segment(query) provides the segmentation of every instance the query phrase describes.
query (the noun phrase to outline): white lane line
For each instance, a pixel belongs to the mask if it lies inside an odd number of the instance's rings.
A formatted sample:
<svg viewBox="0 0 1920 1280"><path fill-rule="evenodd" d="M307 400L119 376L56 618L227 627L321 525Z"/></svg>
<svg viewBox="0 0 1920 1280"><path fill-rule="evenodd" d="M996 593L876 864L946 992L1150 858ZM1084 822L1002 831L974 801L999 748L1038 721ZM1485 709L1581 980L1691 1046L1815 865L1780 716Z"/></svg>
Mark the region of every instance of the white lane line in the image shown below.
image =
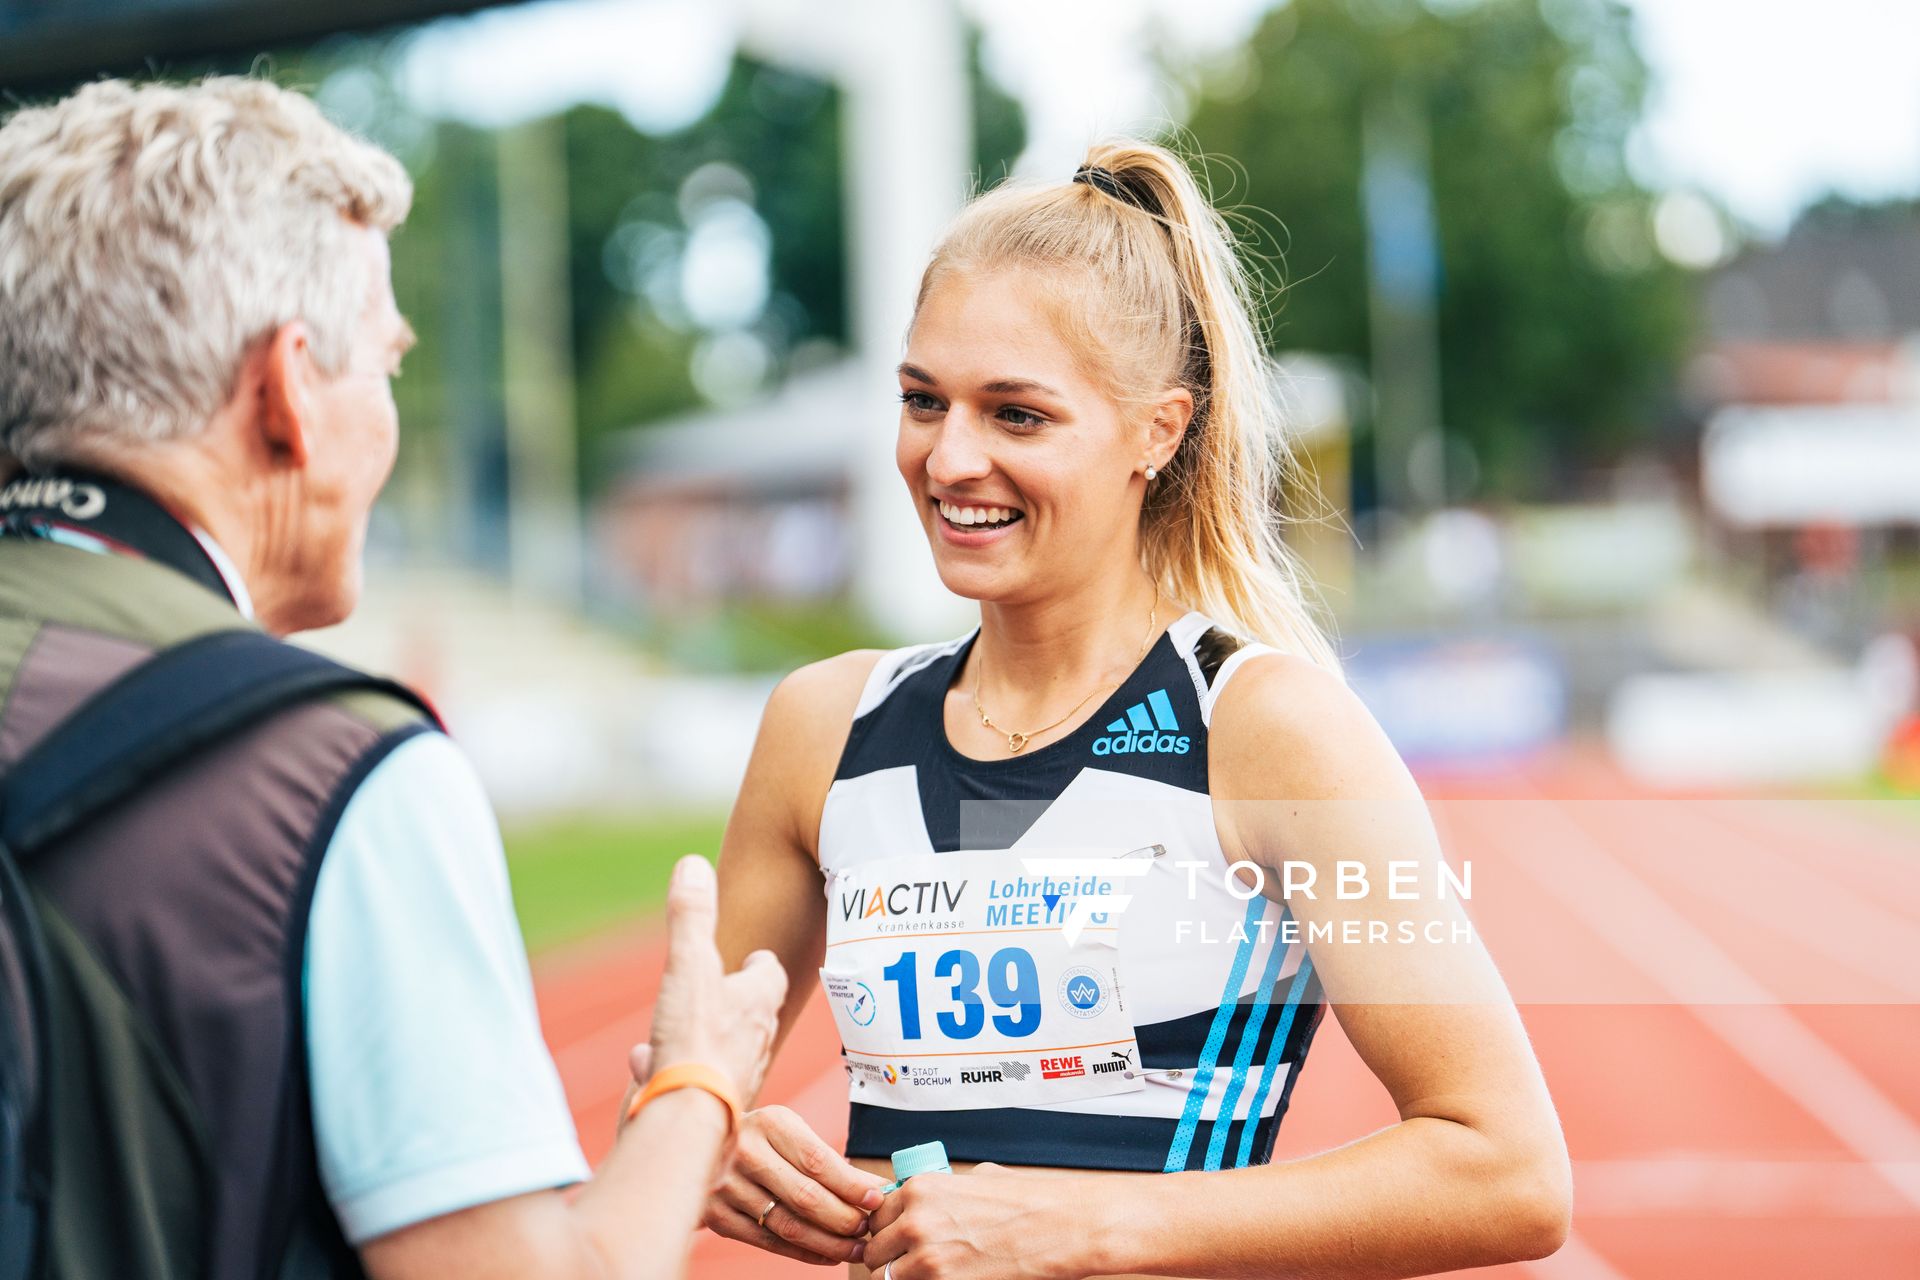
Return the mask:
<svg viewBox="0 0 1920 1280"><path fill-rule="evenodd" d="M1781 851L1779 834L1768 840L1731 817L1714 815L1695 801L1636 801L1627 803L1653 805L1659 821L1674 826L1675 847L1692 849L1712 843L1730 849L1741 876L1763 890L1732 894L1719 904L1800 952L1813 952L1850 972L1838 973L1828 966L1808 966L1821 971L1803 989L1779 993L1787 1003L1920 1004L1920 926L1839 883L1808 874L1822 852L1812 845L1795 851L1806 856L1801 862ZM1713 899L1724 886L1724 870L1687 856L1673 859L1668 870L1683 891ZM1617 800L1562 802L1568 806L1621 805Z"/></svg>
<svg viewBox="0 0 1920 1280"><path fill-rule="evenodd" d="M1780 1216L1836 1218L1913 1218L1912 1207L1893 1188L1885 1167L1840 1160L1783 1161L1718 1153L1635 1159L1577 1160L1573 1166L1578 1211L1581 1218L1770 1218Z"/></svg>
<svg viewBox="0 0 1920 1280"><path fill-rule="evenodd" d="M1805 1110L1863 1163L1871 1165L1917 1210L1920 1203L1920 1127L1849 1061L1776 1002L1773 996L1703 932L1571 819L1558 801L1542 796L1537 801L1543 822L1557 828L1560 840L1540 842L1557 853L1553 859L1518 857L1509 862L1543 891L1592 924L1611 949L1689 1010L1747 1064ZM1659 939L1658 951L1621 945L1618 930L1605 927L1607 920L1634 922L1636 935Z"/></svg>
<svg viewBox="0 0 1920 1280"><path fill-rule="evenodd" d="M646 1040L651 1021L651 1004L641 1009L629 1011L607 1022L589 1034L572 1038L551 1053L561 1079L594 1087L609 1087L616 1096L625 1086L629 1049Z"/></svg>
<svg viewBox="0 0 1920 1280"><path fill-rule="evenodd" d="M1752 832L1787 836L1817 852L1823 860L1841 861L1851 882L1857 884L1862 876L1874 884L1885 906L1913 922L1920 922L1920 831L1920 809L1914 801L1834 797L1816 801L1790 797L1743 803L1736 808L1721 803L1715 806L1727 811L1721 820ZM1905 815L1890 811L1896 806L1909 809Z"/></svg>

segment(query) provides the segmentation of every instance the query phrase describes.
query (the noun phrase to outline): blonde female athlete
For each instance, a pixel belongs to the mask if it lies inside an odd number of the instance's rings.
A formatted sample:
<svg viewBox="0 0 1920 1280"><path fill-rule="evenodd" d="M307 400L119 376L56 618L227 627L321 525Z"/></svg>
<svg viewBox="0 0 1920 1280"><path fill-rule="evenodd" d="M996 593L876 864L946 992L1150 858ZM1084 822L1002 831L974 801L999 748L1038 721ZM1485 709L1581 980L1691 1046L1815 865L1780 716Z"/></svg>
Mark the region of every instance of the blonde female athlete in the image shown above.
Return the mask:
<svg viewBox="0 0 1920 1280"><path fill-rule="evenodd" d="M979 629L954 643L846 654L794 672L772 695L721 853L720 944L731 965L771 947L791 974L782 1038L821 976L842 1034L852 1107L845 1158L784 1107L753 1110L705 1215L711 1230L791 1258L861 1264L887 1280L1111 1276L1404 1276L1548 1255L1565 1239L1570 1170L1552 1103L1503 983L1441 882L1438 844L1420 794L1374 722L1345 687L1276 534L1277 415L1250 294L1223 223L1176 155L1127 141L1095 147L1071 182L1002 185L965 208L925 270L904 355L897 462L947 588L980 602ZM1342 1148L1284 1164L1267 1163L1289 1093L1327 1006L1398 1108L1399 1122ZM883 1197L891 1152L938 1138L959 1175L919 1177ZM1340 874L1372 886L1363 897L1330 892Z"/></svg>

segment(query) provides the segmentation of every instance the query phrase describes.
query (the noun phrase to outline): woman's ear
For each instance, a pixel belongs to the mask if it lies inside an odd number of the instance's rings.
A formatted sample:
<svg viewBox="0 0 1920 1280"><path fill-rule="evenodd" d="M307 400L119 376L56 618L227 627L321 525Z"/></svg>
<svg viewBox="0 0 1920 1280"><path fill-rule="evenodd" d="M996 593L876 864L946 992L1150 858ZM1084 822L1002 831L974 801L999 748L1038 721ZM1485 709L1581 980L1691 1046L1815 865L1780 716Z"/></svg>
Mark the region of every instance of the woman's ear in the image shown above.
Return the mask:
<svg viewBox="0 0 1920 1280"><path fill-rule="evenodd" d="M1171 389L1154 405L1147 429L1146 460L1157 469L1164 469L1180 445L1194 412L1194 399L1191 392L1182 386Z"/></svg>
<svg viewBox="0 0 1920 1280"><path fill-rule="evenodd" d="M318 375L310 348L308 332L304 323L296 320L275 330L259 354L257 415L255 425L267 457L276 464L305 468L309 454L307 439L315 414L314 396Z"/></svg>

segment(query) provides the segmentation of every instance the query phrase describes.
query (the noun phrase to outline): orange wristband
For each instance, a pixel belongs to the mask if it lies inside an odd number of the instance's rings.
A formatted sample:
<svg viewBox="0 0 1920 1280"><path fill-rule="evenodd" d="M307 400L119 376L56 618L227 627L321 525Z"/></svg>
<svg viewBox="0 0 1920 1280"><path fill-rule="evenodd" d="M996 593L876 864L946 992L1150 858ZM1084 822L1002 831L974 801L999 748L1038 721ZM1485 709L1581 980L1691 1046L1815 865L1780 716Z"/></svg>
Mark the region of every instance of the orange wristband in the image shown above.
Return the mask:
<svg viewBox="0 0 1920 1280"><path fill-rule="evenodd" d="M729 1134L737 1129L740 1110L732 1081L721 1070L707 1063L690 1062L672 1065L655 1072L627 1108L625 1119L629 1122L652 1099L670 1091L687 1088L696 1088L708 1093L720 1100L727 1110Z"/></svg>

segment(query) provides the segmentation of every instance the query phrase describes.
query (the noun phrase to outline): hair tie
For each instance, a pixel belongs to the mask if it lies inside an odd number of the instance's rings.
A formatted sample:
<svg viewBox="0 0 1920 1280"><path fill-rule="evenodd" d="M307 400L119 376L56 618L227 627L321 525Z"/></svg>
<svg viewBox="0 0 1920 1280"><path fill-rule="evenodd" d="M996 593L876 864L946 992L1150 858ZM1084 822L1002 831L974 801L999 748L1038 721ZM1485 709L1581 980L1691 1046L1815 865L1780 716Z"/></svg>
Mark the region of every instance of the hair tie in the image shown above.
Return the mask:
<svg viewBox="0 0 1920 1280"><path fill-rule="evenodd" d="M1091 185L1121 202L1158 218L1165 219L1166 213L1153 189L1142 181L1126 179L1104 167L1092 165L1082 165L1076 172L1073 180Z"/></svg>
<svg viewBox="0 0 1920 1280"><path fill-rule="evenodd" d="M1109 169L1099 166L1082 164L1075 172L1072 181L1092 186L1114 198L1130 204L1134 203L1114 173Z"/></svg>

